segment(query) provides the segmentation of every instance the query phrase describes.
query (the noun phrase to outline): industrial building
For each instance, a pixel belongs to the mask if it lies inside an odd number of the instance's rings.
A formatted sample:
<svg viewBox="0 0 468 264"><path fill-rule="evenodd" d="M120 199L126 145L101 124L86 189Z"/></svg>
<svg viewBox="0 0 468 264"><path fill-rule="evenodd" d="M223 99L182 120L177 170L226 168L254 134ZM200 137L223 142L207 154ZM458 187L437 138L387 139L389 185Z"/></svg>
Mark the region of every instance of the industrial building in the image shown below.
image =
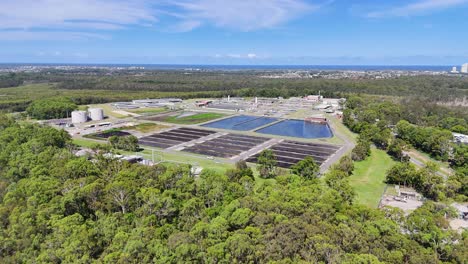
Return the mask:
<svg viewBox="0 0 468 264"><path fill-rule="evenodd" d="M462 65L461 70L461 71L459 72L464 73L468 74L468 63L466 63Z"/></svg>
<svg viewBox="0 0 468 264"><path fill-rule="evenodd" d="M213 102L213 101L208 100L204 100L202 101L196 101L195 105L198 107L203 107L207 106Z"/></svg>
<svg viewBox="0 0 468 264"><path fill-rule="evenodd" d="M131 103L133 102L117 102L112 104L111 104L114 108L119 109L136 109L141 108L138 106Z"/></svg>
<svg viewBox="0 0 468 264"><path fill-rule="evenodd" d="M89 118L94 121L99 121L104 119L104 112L102 108L91 108L89 109L88 110L89 114Z"/></svg>
<svg viewBox="0 0 468 264"><path fill-rule="evenodd" d="M305 97L305 100L313 102L321 102L323 100L323 96L319 95L309 95Z"/></svg>
<svg viewBox="0 0 468 264"><path fill-rule="evenodd" d="M88 118L87 112L85 111L73 111L71 114L72 119L72 123L75 124L83 123L87 122Z"/></svg>
<svg viewBox="0 0 468 264"><path fill-rule="evenodd" d="M99 121L104 120L104 112L102 108L91 108L87 111L73 111L71 115L72 117L72 122L73 124L86 123L89 119L93 121Z"/></svg>
<svg viewBox="0 0 468 264"><path fill-rule="evenodd" d="M162 99L148 99L134 100L130 102L118 102L110 104L115 108L118 109L136 109L143 108L164 107L172 107L177 103L181 103L183 99L175 98L164 98Z"/></svg>
<svg viewBox="0 0 468 264"><path fill-rule="evenodd" d="M148 99L138 100L134 100L131 102L135 105L146 106L144 107L153 106L168 106L173 105L176 103L178 103L182 102L182 99L174 98L169 98L165 99Z"/></svg>

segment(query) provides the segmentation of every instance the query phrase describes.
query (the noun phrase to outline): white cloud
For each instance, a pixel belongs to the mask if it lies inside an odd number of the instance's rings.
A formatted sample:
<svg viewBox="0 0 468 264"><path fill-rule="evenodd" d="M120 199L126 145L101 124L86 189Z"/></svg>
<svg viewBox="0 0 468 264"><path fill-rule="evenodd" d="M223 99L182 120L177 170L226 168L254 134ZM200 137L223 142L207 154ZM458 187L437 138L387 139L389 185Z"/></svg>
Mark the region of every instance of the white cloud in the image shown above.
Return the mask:
<svg viewBox="0 0 468 264"><path fill-rule="evenodd" d="M468 0L422 0L415 2L402 6L395 7L387 9L388 10L369 12L366 17L374 18L389 17L393 17L395 16L400 17L418 15L423 15L425 14L459 6L468 3Z"/></svg>
<svg viewBox="0 0 468 264"><path fill-rule="evenodd" d="M307 13L319 9L320 5L309 4L304 0L163 0L156 1L148 0L0 0L0 40L32 40L52 38L59 39L108 38L98 33L125 29L131 27L152 27L156 24L160 30L169 30L179 32L186 32L205 25L244 31L249 31L275 27Z"/></svg>
<svg viewBox="0 0 468 264"><path fill-rule="evenodd" d="M96 33L95 31L105 31L122 29L130 25L144 25L158 21L145 0L31 0L0 0L0 40L77 40L94 38L103 39L109 38L108 36Z"/></svg>
<svg viewBox="0 0 468 264"><path fill-rule="evenodd" d="M58 27L65 28L100 29L104 30L119 29L126 25L151 25L158 20L156 16L171 16L177 18L186 28L195 27L204 24L213 24L217 26L245 30L251 30L276 26L305 13L318 9L320 5L307 4L304 0L220 0L175 0L171 1L165 0L160 1L140 0L8 0L1 0L0 5L0 29L22 29Z"/></svg>
<svg viewBox="0 0 468 264"><path fill-rule="evenodd" d="M247 57L251 59L257 58L257 55L252 53L248 53L250 54L247 54Z"/></svg>
<svg viewBox="0 0 468 264"><path fill-rule="evenodd" d="M2 0L0 3L0 28L7 29L15 29L20 28L24 29L58 27L66 28L109 29L113 29L117 28L121 25L138 24L143 22L156 21L155 17L152 13L147 3L143 1L133 0L114 0L110 1L102 0L72 0L68 1L62 0Z"/></svg>
<svg viewBox="0 0 468 264"><path fill-rule="evenodd" d="M179 15L193 21L200 21L201 23L212 24L218 27L229 28L238 30L249 31L266 28L271 28L279 25L308 12L318 9L320 5L311 5L302 0L238 0L234 1L218 0L180 0L175 2L174 5L179 7Z"/></svg>
<svg viewBox="0 0 468 264"><path fill-rule="evenodd" d="M7 41L40 41L44 40L63 41L83 40L92 39L110 39L110 36L100 34L84 32L55 31L24 31L16 30L12 31L8 30L9 31L0 31L0 40Z"/></svg>

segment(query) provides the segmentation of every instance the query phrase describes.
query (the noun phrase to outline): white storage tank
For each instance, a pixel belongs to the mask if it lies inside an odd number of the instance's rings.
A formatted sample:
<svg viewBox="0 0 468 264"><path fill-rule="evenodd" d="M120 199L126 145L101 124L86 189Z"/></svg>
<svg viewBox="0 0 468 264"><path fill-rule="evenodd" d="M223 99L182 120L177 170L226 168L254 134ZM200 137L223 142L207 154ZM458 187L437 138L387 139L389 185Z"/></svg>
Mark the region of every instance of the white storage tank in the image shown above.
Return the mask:
<svg viewBox="0 0 468 264"><path fill-rule="evenodd" d="M104 112L102 108L90 108L89 110L88 108L89 114L89 116L91 120L96 121L103 120L104 118Z"/></svg>
<svg viewBox="0 0 468 264"><path fill-rule="evenodd" d="M71 114L72 119L72 123L76 124L79 123L83 123L87 122L87 117L88 119L87 112L85 111L73 111Z"/></svg>

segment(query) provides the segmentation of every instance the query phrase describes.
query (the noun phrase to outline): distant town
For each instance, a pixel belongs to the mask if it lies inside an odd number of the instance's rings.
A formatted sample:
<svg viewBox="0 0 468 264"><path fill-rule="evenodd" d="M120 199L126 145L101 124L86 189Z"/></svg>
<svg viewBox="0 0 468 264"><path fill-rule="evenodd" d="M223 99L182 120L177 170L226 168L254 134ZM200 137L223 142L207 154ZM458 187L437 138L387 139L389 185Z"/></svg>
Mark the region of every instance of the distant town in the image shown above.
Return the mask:
<svg viewBox="0 0 468 264"><path fill-rule="evenodd" d="M266 70L268 69L259 70L259 78L272 79L388 79L409 76L452 76L463 77L468 76L468 62L459 67L453 66L451 70L441 70L435 66L433 70L421 68L422 69L407 70L403 65L400 70L396 65L394 69L368 70L356 70L346 69L342 70L332 69L317 69L313 70L297 69L290 69ZM51 71L63 71L67 72L86 71L104 71L108 75L117 74L124 71L136 71L142 75L150 71L160 69L158 68L148 68L143 66L107 65L48 65L6 64L0 66L0 73L37 73ZM186 72L186 74L191 74L195 72L219 71L220 69L215 66L204 68L194 68L190 67L184 68L179 68L178 70ZM159 68L164 70L164 67ZM239 71L243 70L240 68Z"/></svg>

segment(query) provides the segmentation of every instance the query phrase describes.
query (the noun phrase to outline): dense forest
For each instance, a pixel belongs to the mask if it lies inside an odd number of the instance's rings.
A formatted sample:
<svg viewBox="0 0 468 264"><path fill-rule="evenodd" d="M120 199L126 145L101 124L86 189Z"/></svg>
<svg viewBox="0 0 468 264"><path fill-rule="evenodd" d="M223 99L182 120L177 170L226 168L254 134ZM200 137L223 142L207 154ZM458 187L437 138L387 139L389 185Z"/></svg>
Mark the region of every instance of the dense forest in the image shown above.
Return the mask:
<svg viewBox="0 0 468 264"><path fill-rule="evenodd" d="M335 80L319 78L315 79L306 79L264 78L264 74L272 74L271 72L253 71L186 71L117 71L95 70L65 71L52 70L36 73L21 73L0 75L0 87L16 87L23 84L38 83L55 83L54 89L64 91L61 95L68 96L77 104L101 103L119 100L126 100L148 96L157 97L173 96L182 98L235 96L288 97L315 94L319 92L326 97L346 97L350 94L366 94L392 96L396 96L412 100L416 98L429 102L452 102L456 100L462 100L468 97L468 78L449 76L412 76L384 79L343 79ZM30 102L26 100L22 101L12 100L0 103L0 109L15 109L24 110ZM108 91L97 94L91 91Z"/></svg>
<svg viewBox="0 0 468 264"><path fill-rule="evenodd" d="M468 259L468 233L459 234L449 229L446 217L455 216L454 210L445 205L429 202L406 217L399 209L385 208L381 210L355 205L347 178L352 171L353 161L347 156L321 180L313 176L316 172L313 160L308 160L294 168L290 174L269 175L267 180L254 177L253 171L242 163L224 173L206 170L198 177L193 177L187 165L163 164L152 167L128 163L113 159L98 149L90 159L73 155L75 148L66 132L33 124L18 123L4 116L0 116L0 232L0 263L151 263L295 263L299 262L320 263L462 263Z"/></svg>
<svg viewBox="0 0 468 264"><path fill-rule="evenodd" d="M71 112L77 109L78 107L73 101L67 98L50 98L46 99L36 100L31 103L26 110L26 113L31 117L37 119L50 119L67 118L71 116Z"/></svg>

